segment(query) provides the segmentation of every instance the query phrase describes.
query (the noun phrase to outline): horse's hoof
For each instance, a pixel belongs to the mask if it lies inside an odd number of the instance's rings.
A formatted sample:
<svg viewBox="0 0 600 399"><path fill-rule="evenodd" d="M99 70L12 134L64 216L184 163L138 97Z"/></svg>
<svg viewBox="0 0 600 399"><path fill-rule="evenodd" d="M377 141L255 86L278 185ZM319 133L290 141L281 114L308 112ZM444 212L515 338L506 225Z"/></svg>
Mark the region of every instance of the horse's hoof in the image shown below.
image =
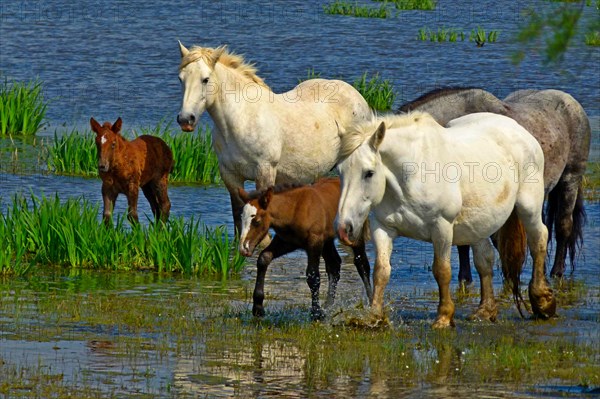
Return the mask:
<svg viewBox="0 0 600 399"><path fill-rule="evenodd" d="M253 306L252 312L253 316L262 318L263 317L265 316L265 312L263 307L261 306L255 306L257 305Z"/></svg>
<svg viewBox="0 0 600 399"><path fill-rule="evenodd" d="M541 287L535 287L530 281L529 288L529 297L531 304L534 317L542 319L547 319L556 315L556 299L551 288L549 286Z"/></svg>
<svg viewBox="0 0 600 399"><path fill-rule="evenodd" d="M473 314L468 317L468 320L476 322L486 321L495 322L497 318L497 314L498 312L496 307L494 305L493 307L488 305L489 306L480 306Z"/></svg>
<svg viewBox="0 0 600 399"><path fill-rule="evenodd" d="M324 317L326 316L324 311L320 308L315 308L317 309L311 309L310 315L312 321L321 321L326 318Z"/></svg>
<svg viewBox="0 0 600 399"><path fill-rule="evenodd" d="M444 329L455 326L454 320L452 318L448 318L443 316L439 316L441 317L438 317L434 323L433 322L432 328L437 329Z"/></svg>

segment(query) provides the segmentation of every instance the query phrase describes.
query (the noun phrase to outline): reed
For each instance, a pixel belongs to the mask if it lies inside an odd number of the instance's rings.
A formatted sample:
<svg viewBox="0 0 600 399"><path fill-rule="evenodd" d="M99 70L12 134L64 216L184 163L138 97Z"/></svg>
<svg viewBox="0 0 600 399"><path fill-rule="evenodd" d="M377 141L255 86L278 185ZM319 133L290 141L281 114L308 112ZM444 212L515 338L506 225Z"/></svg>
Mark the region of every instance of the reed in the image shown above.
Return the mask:
<svg viewBox="0 0 600 399"><path fill-rule="evenodd" d="M47 108L47 104L44 100L42 89L42 83L36 80L26 83L14 81L9 83L7 79L0 85L0 136L15 135L33 135L41 129Z"/></svg>
<svg viewBox="0 0 600 399"><path fill-rule="evenodd" d="M600 46L600 31L593 31L585 34L585 44L591 46Z"/></svg>
<svg viewBox="0 0 600 399"><path fill-rule="evenodd" d="M187 221L173 217L169 223L150 223L147 227L140 225L130 227L123 216L117 217L115 226L109 229L99 221L99 207L82 198L60 200L57 195L53 198L38 198L33 195L29 198L14 197L6 212L0 216L0 234L3 244L0 254L0 274L23 274L33 265L45 265L80 268L123 270L155 270L159 272L174 272L201 275L217 275L223 278L241 271L246 261L238 252L236 242L230 239L226 227L209 228L196 220Z"/></svg>
<svg viewBox="0 0 600 399"><path fill-rule="evenodd" d="M386 111L391 109L394 103L396 96L393 86L390 80L384 79L379 76L379 74L376 74L369 78L367 72L366 72L353 82L353 86L358 90L365 99L371 108L377 111Z"/></svg>
<svg viewBox="0 0 600 399"><path fill-rule="evenodd" d="M316 72L314 68L309 68L307 71L306 77L298 79L298 83L300 83L304 81L314 79L321 78L321 74L320 72Z"/></svg>
<svg viewBox="0 0 600 399"><path fill-rule="evenodd" d="M386 2L379 7L371 7L341 0L337 0L333 3L327 4L323 6L324 12L331 15L340 15L357 17L368 18L386 18L390 17L391 13L386 4Z"/></svg>
<svg viewBox="0 0 600 399"><path fill-rule="evenodd" d="M169 179L173 182L213 184L221 182L216 154L212 148L211 128L207 125L198 128L198 134L193 134L174 132L170 125L161 120L155 127L141 129L138 134L148 134L160 137L169 145L173 152L175 165ZM76 129L59 136L55 131L54 140L48 149L47 165L49 170L61 175L73 175L91 177L98 176L97 159L97 152L94 140L94 135L88 132L82 133Z"/></svg>

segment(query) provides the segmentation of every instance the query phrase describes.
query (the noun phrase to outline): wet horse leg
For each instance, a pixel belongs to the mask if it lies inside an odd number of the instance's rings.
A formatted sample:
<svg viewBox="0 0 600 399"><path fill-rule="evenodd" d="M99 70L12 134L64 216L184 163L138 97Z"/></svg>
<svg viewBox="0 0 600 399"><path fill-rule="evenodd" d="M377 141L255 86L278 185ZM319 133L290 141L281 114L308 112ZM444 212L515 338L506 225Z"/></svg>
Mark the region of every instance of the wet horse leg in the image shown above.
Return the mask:
<svg viewBox="0 0 600 399"><path fill-rule="evenodd" d="M104 224L108 226L112 225L111 219L112 217L112 213L114 206L118 193L112 185L107 183L103 182L102 186L103 208L103 220Z"/></svg>
<svg viewBox="0 0 600 399"><path fill-rule="evenodd" d="M533 259L533 265L532 278L529 284L529 297L535 317L546 318L554 316L556 309L556 300L545 276L545 260L547 248L548 231L541 218L541 209L530 210L522 208L517 203L517 209L519 218L523 223L527 237L527 243Z"/></svg>
<svg viewBox="0 0 600 399"><path fill-rule="evenodd" d="M137 182L130 182L128 186L128 191L126 194L128 202L128 218L131 224L138 224L139 222L137 207L138 202L139 190L139 186Z"/></svg>
<svg viewBox="0 0 600 399"><path fill-rule="evenodd" d="M452 237L452 227L449 223L441 222L432 232L432 239L434 251L433 272L434 277L438 285L439 293L439 301L436 319L432 328L445 328L450 326L454 326L454 318L455 307L450 294L451 266L450 261Z"/></svg>
<svg viewBox="0 0 600 399"><path fill-rule="evenodd" d="M328 275L328 292L326 301L324 305L326 309L333 305L335 298L337 286L340 277L341 259L334 244L334 240L332 239L325 242L323 246L323 251L322 255L325 261L326 271Z"/></svg>
<svg viewBox="0 0 600 399"><path fill-rule="evenodd" d="M171 204L170 200L168 196L168 175L161 178L156 184L154 188L155 192L155 196L157 201L157 209L158 211L157 218L165 223L168 219L170 214Z"/></svg>
<svg viewBox="0 0 600 399"><path fill-rule="evenodd" d="M298 248L297 247L275 236L270 245L261 252L257 261L257 273L254 292L253 293L253 303L252 314L257 317L263 317L265 313L263 305L264 297L264 282L267 269L272 260L291 252Z"/></svg>
<svg viewBox="0 0 600 399"><path fill-rule="evenodd" d="M221 177L230 195L230 199L232 208L232 213L236 236L238 236L241 231L241 214L244 206L244 202L240 197L238 189L243 187L244 180L243 176L228 169L221 164L219 167Z"/></svg>
<svg viewBox="0 0 600 399"><path fill-rule="evenodd" d="M376 322L384 319L383 304L383 295L390 278L391 268L390 260L393 246L393 236L384 230L376 227L372 234L375 247L376 255L375 265L373 275L373 297L371 307L371 313Z"/></svg>
<svg viewBox="0 0 600 399"><path fill-rule="evenodd" d="M468 318L471 320L486 320L495 321L498 313L494 297L492 281L493 274L494 252L490 240L487 238L473 245L474 262L480 278L481 293L481 297L479 306L475 313Z"/></svg>
<svg viewBox="0 0 600 399"><path fill-rule="evenodd" d="M314 320L319 320L324 317L324 313L321 308L319 301L320 279L319 265L323 250L323 242L310 242L306 251L308 260L306 271L306 280L311 292L311 318ZM310 237L308 241L311 241Z"/></svg>
<svg viewBox="0 0 600 399"><path fill-rule="evenodd" d="M152 181L146 184L146 185L142 186L142 190L144 195L148 201L151 207L152 212L156 219L158 210L158 204L155 192L155 188Z"/></svg>
<svg viewBox="0 0 600 399"><path fill-rule="evenodd" d="M269 163L265 163L258 166L256 170L255 186L257 190L261 190L266 189L275 185L276 175L276 168ZM262 248L266 248L270 244L271 240L270 234L267 234L261 241L258 246Z"/></svg>

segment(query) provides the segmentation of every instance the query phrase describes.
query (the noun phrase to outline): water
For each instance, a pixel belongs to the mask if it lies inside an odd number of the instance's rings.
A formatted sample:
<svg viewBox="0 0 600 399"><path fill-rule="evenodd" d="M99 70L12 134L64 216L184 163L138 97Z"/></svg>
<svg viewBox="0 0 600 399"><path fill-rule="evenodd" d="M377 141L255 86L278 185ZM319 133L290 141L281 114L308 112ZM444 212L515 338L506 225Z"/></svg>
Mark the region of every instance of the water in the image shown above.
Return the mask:
<svg viewBox="0 0 600 399"><path fill-rule="evenodd" d="M546 2L441 2L434 12L406 12L388 20L367 20L323 15L323 1L208 1L186 2L177 0L152 2L128 1L36 1L0 3L0 74L11 79L27 80L38 76L43 81L46 97L52 99L48 110L49 126L41 136L48 136L56 129L87 128L90 115L104 121L123 116L125 129L156 124L162 118L174 120L182 98L176 72L179 61L178 38L186 45L216 46L224 44L257 64L259 73L276 92L288 90L312 67L324 77L353 80L367 70L392 80L398 93L397 105L429 90L446 85L480 86L501 97L523 88L555 88L567 91L582 103L591 120L593 132L592 160L600 154L600 83L598 77L600 50L583 45L580 36L573 42L560 68L547 68L533 51L518 68L510 63L509 54L518 47L508 41L524 21L523 10ZM385 379L371 369L375 359L367 355L358 372L351 369L311 391L315 371L309 368L313 353L285 340L268 340L248 321L255 268L249 265L241 279L228 284L181 278L165 278L149 274L60 273L3 282L0 292L7 299L22 298L23 306L19 314L0 309L0 363L61 373L63 383L75 386L94 385L101 393L133 396L144 391L161 397L211 395L314 397L379 396L451 397L482 394L479 389L448 382L465 345L414 355L426 371L416 387L408 388L399 371L383 368ZM65 321L64 302L105 298L156 299L162 312L184 297L193 304L191 320L209 320L214 310L199 297L232 309L216 312L226 320L240 318L247 337L238 343L237 333L216 329L220 337L190 335L181 351L175 332L164 333L148 328L139 333L119 328L119 323L94 322L91 316ZM506 298L502 299L500 335L515 322L544 341L560 335L582 343L597 343L600 306L600 203L587 203L588 221L584 235L586 242L573 279L589 294L575 300L573 307L559 304L560 320L541 326L519 319ZM429 244L397 238L392 259L392 274L386 297L392 322L418 331L432 322L437 304L435 282L430 269L432 254ZM306 321L309 290L304 281L305 257L293 255L273 263L267 276L267 321L288 317ZM8 166L0 165L0 196L5 203L14 193L85 198L100 205L100 180L53 176L39 173L12 175ZM228 195L223 187L170 186L173 217L199 216L208 225L226 224L232 230ZM499 42L479 48L467 42L437 44L415 40L420 27L442 27L470 30L479 26L500 31ZM542 392L548 396L578 396L586 391L580 387L552 385L535 389L500 383L487 385L486 394L497 397L520 397ZM361 302L361 285L346 253L337 301L340 312ZM477 304L476 295L457 305L457 320L463 320ZM143 342L133 358L127 356L132 341ZM139 213L150 215L149 206L142 198ZM125 213L125 199L120 197L115 212ZM460 323L459 335L478 328ZM594 19L595 8L587 7L584 20ZM502 288L498 270L493 283L497 293ZM457 258L453 252L453 271L457 271Z"/></svg>

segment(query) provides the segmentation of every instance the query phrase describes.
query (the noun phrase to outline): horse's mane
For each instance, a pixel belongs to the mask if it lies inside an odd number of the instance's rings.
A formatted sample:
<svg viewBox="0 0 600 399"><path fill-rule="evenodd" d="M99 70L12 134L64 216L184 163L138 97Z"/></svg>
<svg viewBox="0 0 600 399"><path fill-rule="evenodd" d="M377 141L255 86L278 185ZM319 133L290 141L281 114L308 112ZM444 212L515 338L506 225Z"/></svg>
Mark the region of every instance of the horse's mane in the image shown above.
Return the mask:
<svg viewBox="0 0 600 399"><path fill-rule="evenodd" d="M370 121L362 122L351 127L341 136L340 153L340 158L346 158L368 138L375 132L381 122L385 123L386 129L397 128L417 124L434 124L439 125L432 116L428 113L420 111L414 111L407 114L391 114L380 116L374 116Z"/></svg>
<svg viewBox="0 0 600 399"><path fill-rule="evenodd" d="M408 112L413 110L424 104L436 99L461 92L465 91L476 90L482 89L478 87L469 87L451 86L446 87L434 89L418 97L417 99L410 101L404 103L399 107L397 112Z"/></svg>
<svg viewBox="0 0 600 399"><path fill-rule="evenodd" d="M225 66L237 71L254 82L266 88L270 88L261 77L257 76L257 69L254 64L247 63L242 56L229 51L226 46L221 46L217 48L212 48L196 46L193 46L186 55L182 57L179 69L182 69L191 63L200 59L208 63L213 53L218 50L224 50L218 60L218 62Z"/></svg>

